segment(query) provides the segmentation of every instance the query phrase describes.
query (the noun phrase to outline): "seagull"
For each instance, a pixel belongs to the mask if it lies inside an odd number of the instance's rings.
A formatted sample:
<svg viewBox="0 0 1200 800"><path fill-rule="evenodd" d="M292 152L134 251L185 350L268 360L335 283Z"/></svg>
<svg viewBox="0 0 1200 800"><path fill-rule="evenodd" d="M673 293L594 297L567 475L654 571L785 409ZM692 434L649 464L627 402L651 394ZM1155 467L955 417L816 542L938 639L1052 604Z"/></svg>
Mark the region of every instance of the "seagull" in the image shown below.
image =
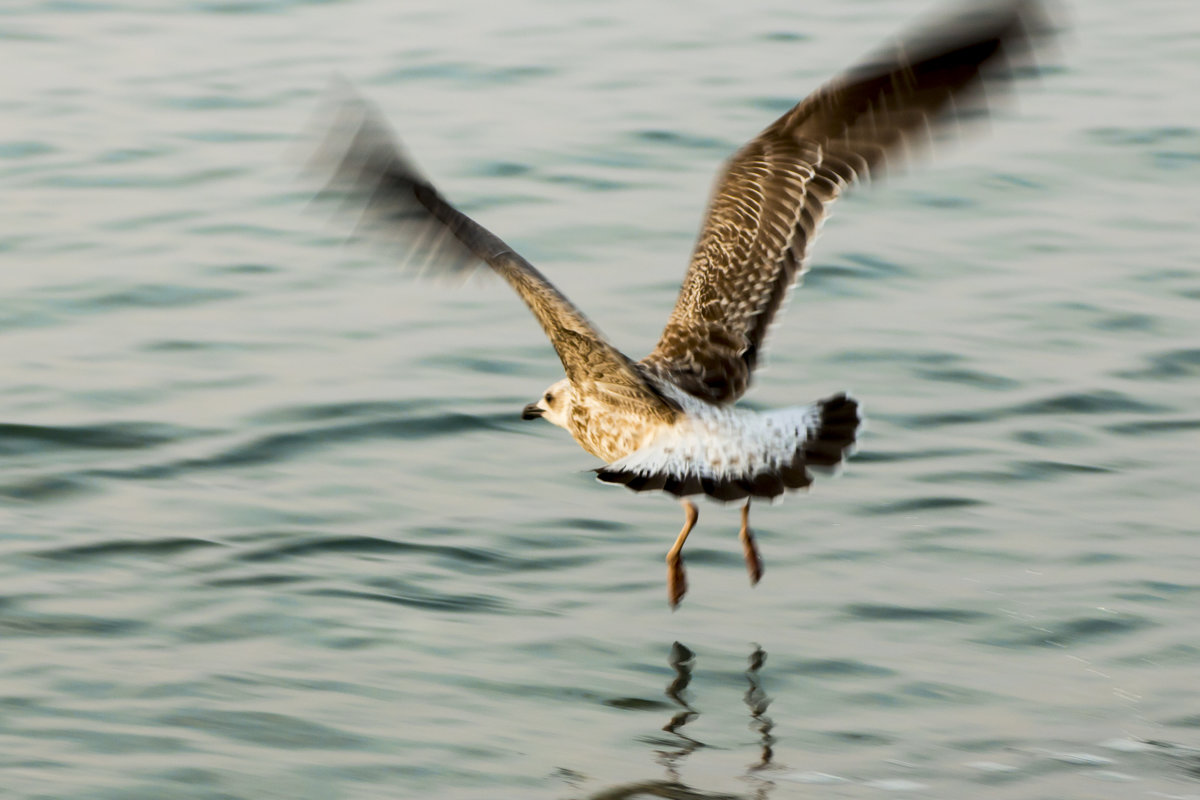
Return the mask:
<svg viewBox="0 0 1200 800"><path fill-rule="evenodd" d="M930 139L941 123L963 118L989 78L1013 78L1015 60L1027 53L1044 20L1036 3L1007 1L983 7L974 4L920 26L838 76L787 111L732 156L718 177L676 304L653 351L637 362L621 352L537 269L500 238L457 209L422 174L373 105L346 90L330 133L313 161L328 172L322 195L334 195L361 212L364 225L402 237L439 274L461 274L485 264L515 290L540 324L560 358L565 375L522 410L523 420L541 419L566 430L585 451L605 462L595 472L600 481L640 492L661 491L680 499L685 522L666 556L668 601L676 608L687 589L682 549L699 516L693 497L701 494L722 502L743 501L739 536L752 585L763 576L762 558L749 523L750 502L809 487L815 470L833 470L849 455L861 423L858 402L843 392L804 406L759 412L737 405L760 361L766 336L787 295L806 270L811 247L832 203L856 182L862 182Z"/></svg>

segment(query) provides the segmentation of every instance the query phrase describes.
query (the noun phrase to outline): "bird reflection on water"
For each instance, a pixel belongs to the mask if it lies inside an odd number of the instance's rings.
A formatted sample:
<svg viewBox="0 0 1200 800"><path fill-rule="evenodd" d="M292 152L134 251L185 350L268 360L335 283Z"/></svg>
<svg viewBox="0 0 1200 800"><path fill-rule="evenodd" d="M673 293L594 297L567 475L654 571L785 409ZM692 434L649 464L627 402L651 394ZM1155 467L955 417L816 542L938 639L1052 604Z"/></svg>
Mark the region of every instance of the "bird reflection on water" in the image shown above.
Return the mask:
<svg viewBox="0 0 1200 800"><path fill-rule="evenodd" d="M683 728L700 716L701 712L692 705L688 691L696 661L696 652L676 641L670 649L669 664L676 673L663 692L678 708L662 728L671 738L655 737L646 741L659 746L656 761L666 769L666 779L641 781L613 786L589 796L589 800L620 800L637 797L659 797L671 800L766 800L776 784L762 776L762 771L772 767L774 737L771 732L775 724L765 713L772 700L762 687L760 673L766 661L767 653L757 644L749 657L749 666L745 674L749 685L743 697L750 714L750 728L760 735L761 750L759 759L748 765L745 778L755 784L753 791L746 794L708 792L688 786L681 780L680 767L691 753L709 745L683 732Z"/></svg>

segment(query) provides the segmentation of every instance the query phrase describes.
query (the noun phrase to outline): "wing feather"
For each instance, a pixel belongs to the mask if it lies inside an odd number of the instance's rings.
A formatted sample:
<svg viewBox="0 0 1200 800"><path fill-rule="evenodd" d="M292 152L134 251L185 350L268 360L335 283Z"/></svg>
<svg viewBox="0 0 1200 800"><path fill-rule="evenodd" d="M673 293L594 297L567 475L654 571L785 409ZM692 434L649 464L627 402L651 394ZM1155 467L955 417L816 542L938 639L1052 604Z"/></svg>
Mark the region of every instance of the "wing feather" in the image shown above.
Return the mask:
<svg viewBox="0 0 1200 800"><path fill-rule="evenodd" d="M645 380L640 368L608 342L575 305L529 263L501 239L450 204L422 174L402 148L374 106L348 92L341 101L329 134L313 160L313 166L330 174L319 198L340 194L345 208L361 212L359 229L403 240L411 260L424 260L428 270L444 274L462 274L485 264L509 283L536 317L558 354L569 379L581 390L619 407L637 406L651 415L671 418L676 409Z"/></svg>
<svg viewBox="0 0 1200 800"><path fill-rule="evenodd" d="M916 134L927 136L933 124L962 116L964 101L976 99L985 76L1013 77L999 69L1015 58L1028 54L1045 21L1035 2L1008 1L924 27L835 79L783 115L730 158L716 187L676 304L656 348L643 362L693 395L715 403L733 402L746 391L771 322L794 284L805 271L808 253L830 206L846 188L897 155L904 155Z"/></svg>

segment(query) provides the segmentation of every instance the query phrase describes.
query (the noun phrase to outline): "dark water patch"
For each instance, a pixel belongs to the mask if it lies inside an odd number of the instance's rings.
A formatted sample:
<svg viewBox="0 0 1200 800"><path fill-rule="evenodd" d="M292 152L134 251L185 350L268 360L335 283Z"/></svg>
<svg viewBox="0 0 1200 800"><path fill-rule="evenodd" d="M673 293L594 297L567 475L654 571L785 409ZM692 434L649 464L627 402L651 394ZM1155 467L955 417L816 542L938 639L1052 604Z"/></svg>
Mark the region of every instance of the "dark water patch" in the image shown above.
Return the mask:
<svg viewBox="0 0 1200 800"><path fill-rule="evenodd" d="M1155 354L1148 359L1149 363L1145 368L1116 373L1120 377L1138 380L1144 379L1157 380L1172 380L1184 378L1194 378L1200 375L1200 349L1177 349Z"/></svg>
<svg viewBox="0 0 1200 800"><path fill-rule="evenodd" d="M1093 323L1092 327L1097 330L1112 332L1140 332L1149 333L1156 332L1160 327L1160 319L1149 315L1133 313L1109 315Z"/></svg>
<svg viewBox="0 0 1200 800"><path fill-rule="evenodd" d="M279 133L271 133L244 131L222 130L204 130L202 131L193 131L177 134L181 139L205 143L226 144L231 144L253 142L283 142L290 141L290 137Z"/></svg>
<svg viewBox="0 0 1200 800"><path fill-rule="evenodd" d="M100 637L123 636L142 630L145 626L144 622L131 619L109 618L82 615L22 613L17 610L5 611L0 607L0 635L7 637Z"/></svg>
<svg viewBox="0 0 1200 800"><path fill-rule="evenodd" d="M943 209L963 209L976 207L980 204L977 199L956 195L938 194L917 191L911 195L916 204L930 208Z"/></svg>
<svg viewBox="0 0 1200 800"><path fill-rule="evenodd" d="M146 284L123 290L86 298L74 299L64 304L69 308L84 311L123 309L132 307L145 308L181 308L239 297L241 293L234 290L163 284Z"/></svg>
<svg viewBox="0 0 1200 800"><path fill-rule="evenodd" d="M193 226L186 229L186 233L207 237L243 237L254 240L261 240L280 239L294 236L293 232L282 229L240 222L231 222L222 224L210 224Z"/></svg>
<svg viewBox="0 0 1200 800"><path fill-rule="evenodd" d="M743 564L743 556L740 549L736 552L731 549L721 549L689 546L686 552L686 556L688 564L719 566L729 567ZM730 529L729 541L736 547L736 529ZM672 540L664 535L664 546ZM671 536L678 532L672 531Z"/></svg>
<svg viewBox="0 0 1200 800"><path fill-rule="evenodd" d="M736 146L724 140L710 137L699 136L679 131L658 129L645 129L637 131L632 134L633 138L639 141L665 145L681 149L685 148L709 152L727 153Z"/></svg>
<svg viewBox="0 0 1200 800"><path fill-rule="evenodd" d="M913 705L910 701L896 694L878 691L860 692L843 695L844 702L851 706L859 706L878 709L897 709Z"/></svg>
<svg viewBox="0 0 1200 800"><path fill-rule="evenodd" d="M985 501L972 498L944 496L927 496L867 506L862 510L868 514L879 515L902 514L911 514L921 512L937 511L986 505Z"/></svg>
<svg viewBox="0 0 1200 800"><path fill-rule="evenodd" d="M95 486L78 475L46 475L14 481L6 484L0 484L0 498L29 502L50 502L76 496L94 490Z"/></svg>
<svg viewBox="0 0 1200 800"><path fill-rule="evenodd" d="M919 377L928 380L997 390L1010 389L1020 386L1019 382L1009 378L990 374L975 370L959 369L919 369L914 372Z"/></svg>
<svg viewBox="0 0 1200 800"><path fill-rule="evenodd" d="M1190 667L1200 667L1200 647L1187 643L1176 643L1152 650L1129 655L1116 659L1116 663L1143 668L1146 664L1165 665L1180 665Z"/></svg>
<svg viewBox="0 0 1200 800"><path fill-rule="evenodd" d="M126 147L106 151L96 158L96 162L102 164L131 164L156 158L172 153L171 149L163 147Z"/></svg>
<svg viewBox="0 0 1200 800"><path fill-rule="evenodd" d="M797 103L796 96L760 96L744 100L739 104L746 108L762 111L769 115L777 116L788 110Z"/></svg>
<svg viewBox="0 0 1200 800"><path fill-rule="evenodd" d="M180 189L198 186L242 175L246 168L211 168L166 176L148 175L57 175L49 177L42 181L42 185L52 188L71 189Z"/></svg>
<svg viewBox="0 0 1200 800"><path fill-rule="evenodd" d="M1200 152L1177 151L1171 150L1163 150L1152 153L1152 162L1156 168L1169 171L1174 171L1200 164Z"/></svg>
<svg viewBox="0 0 1200 800"><path fill-rule="evenodd" d="M449 366L460 367L465 371L485 375L533 375L539 372L541 368L536 368L527 360L520 358L513 358L499 354L483 357L476 355L435 353L418 360L417 363L423 366L432 366L444 368Z"/></svg>
<svg viewBox="0 0 1200 800"><path fill-rule="evenodd" d="M121 232L150 229L192 218L196 215L194 211L185 212L171 212L131 217L102 223L99 227L105 230Z"/></svg>
<svg viewBox="0 0 1200 800"><path fill-rule="evenodd" d="M1128 562L1134 560L1129 556L1110 552L1094 551L1074 555L1067 559L1068 563L1081 566L1090 566L1106 564Z"/></svg>
<svg viewBox="0 0 1200 800"><path fill-rule="evenodd" d="M1022 481L1027 479L1013 473L996 470L958 470L950 472L938 472L925 474L918 477L918 481L926 483L944 484L949 483L984 484L1002 484Z"/></svg>
<svg viewBox="0 0 1200 800"><path fill-rule="evenodd" d="M397 416L427 409L438 404L426 398L417 400L359 401L282 407L253 415L248 419L256 424L301 423L343 419L370 418L382 416Z"/></svg>
<svg viewBox="0 0 1200 800"><path fill-rule="evenodd" d="M1055 449L1084 445L1090 441L1090 437L1076 430L1065 429L1055 430L1031 430L1017 431L1009 434L1014 441L1036 446Z"/></svg>
<svg viewBox="0 0 1200 800"><path fill-rule="evenodd" d="M248 587L267 587L291 584L310 580L310 577L302 575L269 573L213 579L204 582L207 586L229 588Z"/></svg>
<svg viewBox="0 0 1200 800"><path fill-rule="evenodd" d="M195 709L187 712L166 715L157 719L160 724L174 728L182 728L211 734L228 739L243 741L261 746L291 749L360 749L368 747L369 741L329 727L284 714L252 711L234 711L210 709Z"/></svg>
<svg viewBox="0 0 1200 800"><path fill-rule="evenodd" d="M932 449L892 452L869 450L857 452L852 457L854 463L899 463L961 457L977 455L986 451L981 449L971 448L944 448L942 449Z"/></svg>
<svg viewBox="0 0 1200 800"><path fill-rule="evenodd" d="M636 711L658 711L678 709L676 705L665 701L631 697L610 698L602 701L603 705L621 710Z"/></svg>
<svg viewBox="0 0 1200 800"><path fill-rule="evenodd" d="M875 559L879 557L879 553L872 550L863 550L843 549L825 551L813 554L810 558L814 561L867 561Z"/></svg>
<svg viewBox="0 0 1200 800"><path fill-rule="evenodd" d="M601 518L564 517L535 522L534 527L558 531L563 530L579 530L601 532L628 532L641 529L639 527L627 522Z"/></svg>
<svg viewBox="0 0 1200 800"><path fill-rule="evenodd" d="M1162 126L1160 127L1103 127L1093 128L1087 131L1089 138L1101 144L1117 146L1142 146L1176 141L1197 139L1200 134L1195 128L1180 126Z"/></svg>
<svg viewBox="0 0 1200 800"><path fill-rule="evenodd" d="M307 6L330 5L338 0L197 0L187 4L188 8L204 13L237 15L246 14L278 14L285 13L294 8Z"/></svg>
<svg viewBox="0 0 1200 800"><path fill-rule="evenodd" d="M1133 582L1126 588L1114 593L1115 598L1135 603L1158 605L1167 605L1181 602L1189 595L1200 593L1200 585L1191 585L1149 580Z"/></svg>
<svg viewBox="0 0 1200 800"><path fill-rule="evenodd" d="M86 426L47 426L0 422L0 455L14 455L82 450L136 450L150 448L196 436L198 431L157 423L111 423Z"/></svg>
<svg viewBox="0 0 1200 800"><path fill-rule="evenodd" d="M992 421L1009 415L1008 411L993 409L982 409L984 410L943 412L931 414L916 414L893 418L895 422L910 427L938 428L948 426L975 424Z"/></svg>
<svg viewBox="0 0 1200 800"><path fill-rule="evenodd" d="M955 546L930 542L919 543L908 546L909 552L928 555L935 555L943 557L947 563L964 563L987 562L1003 564L1027 564L1028 556L1023 553L974 547ZM935 536L940 534L934 532Z"/></svg>
<svg viewBox="0 0 1200 800"><path fill-rule="evenodd" d="M1168 409L1164 406L1143 402L1130 397L1126 394L1110 390L1096 390L1083 393L1070 393L1025 404L1015 407L1011 413L1015 415L1056 414L1150 413L1160 413Z"/></svg>
<svg viewBox="0 0 1200 800"><path fill-rule="evenodd" d="M845 607L844 611L847 615L856 619L871 621L940 621L960 623L967 623L990 619L992 615L982 612L963 609L911 607L891 605L865 604L852 604Z"/></svg>
<svg viewBox="0 0 1200 800"><path fill-rule="evenodd" d="M512 85L557 74L557 68L539 65L527 65L504 68L489 68L480 66L481 62L463 62L443 61L404 67L380 74L372 79L371 83L406 83L423 80L436 80L456 82L476 88L491 85Z"/></svg>
<svg viewBox="0 0 1200 800"><path fill-rule="evenodd" d="M864 363L911 364L917 366L936 366L954 363L962 360L962 356L942 351L928 351L906 350L894 348L872 348L868 349L859 349L841 350L834 357L837 361Z"/></svg>
<svg viewBox="0 0 1200 800"><path fill-rule="evenodd" d="M1119 392L1108 390L1098 390L1090 392L1065 394L1007 407L948 412L924 415L918 414L893 417L896 422L910 426L931 427L980 423L1025 416L1056 415L1088 415L1122 413L1164 413L1167 407L1137 400Z"/></svg>
<svg viewBox="0 0 1200 800"><path fill-rule="evenodd" d="M1047 184L1041 181L1036 180L1027 175L1015 173L1003 172L995 172L990 175L990 182L998 185L1016 187L1022 189L1029 189L1042 190L1047 188Z"/></svg>
<svg viewBox="0 0 1200 800"><path fill-rule="evenodd" d="M897 741L894 737L880 733L861 731L825 731L820 734L827 738L843 744L866 746L880 746L889 745Z"/></svg>
<svg viewBox="0 0 1200 800"><path fill-rule="evenodd" d="M1192 780L1200 778L1200 750L1193 746L1179 744L1159 739L1153 740L1139 740L1150 748L1157 755L1173 768L1181 771Z"/></svg>
<svg viewBox="0 0 1200 800"><path fill-rule="evenodd" d="M246 342L223 341L175 340L159 340L145 344L140 349L144 352L159 352L170 353L193 352L218 352L225 351L243 353L261 349L261 344ZM234 379L227 378L217 381L204 383L211 386L228 386L245 385L247 379L241 378Z"/></svg>
<svg viewBox="0 0 1200 800"><path fill-rule="evenodd" d="M892 670L853 659L803 659L789 664L784 668L806 676L828 678L863 678L867 677L876 678L889 677L897 674Z"/></svg>
<svg viewBox="0 0 1200 800"><path fill-rule="evenodd" d="M98 559L127 556L157 558L161 558L198 549L222 546L215 542L206 540L178 537L170 537L161 539L143 540L115 540L36 551L30 555L51 560L69 560Z"/></svg>
<svg viewBox="0 0 1200 800"><path fill-rule="evenodd" d="M848 263L830 263L814 264L813 268L805 274L803 280L806 286L845 295L854 294L848 287L852 282L861 281L875 282L883 275L906 275L909 271L900 265L871 255L853 253L843 257Z"/></svg>
<svg viewBox="0 0 1200 800"><path fill-rule="evenodd" d="M48 155L57 152L57 148L47 143L27 140L15 140L11 141L0 142L0 159L10 160L30 158Z"/></svg>
<svg viewBox="0 0 1200 800"><path fill-rule="evenodd" d="M337 553L362 554L403 554L414 553L436 555L456 562L497 566L502 565L512 566L514 560L502 554L484 550L443 545L408 542L365 536L326 536L274 544L268 548L240 554L237 560L250 563L267 562Z"/></svg>
<svg viewBox="0 0 1200 800"><path fill-rule="evenodd" d="M918 681L901 686L898 691L905 696L919 700L958 705L975 704L993 699L990 694L958 686L937 682Z"/></svg>
<svg viewBox="0 0 1200 800"><path fill-rule="evenodd" d="M18 30L13 27L7 26L0 30L0 41L27 42L55 42L56 38L48 35L26 31Z"/></svg>
<svg viewBox="0 0 1200 800"><path fill-rule="evenodd" d="M1182 584L1157 580L1143 580L1132 583L1134 587L1150 592L1163 597L1187 595L1200 592L1200 584Z"/></svg>
<svg viewBox="0 0 1200 800"><path fill-rule="evenodd" d="M775 31L763 34L758 37L761 41L779 42L785 42L790 43L795 42L808 41L811 37L805 34L792 31Z"/></svg>
<svg viewBox="0 0 1200 800"><path fill-rule="evenodd" d="M155 100L153 104L164 109L183 111L213 111L269 108L279 101L275 98L237 96L226 94L198 94L183 96L163 97Z"/></svg>
<svg viewBox="0 0 1200 800"><path fill-rule="evenodd" d="M483 415L440 414L399 420L376 420L318 429L272 434L232 448L211 457L192 459L122 471L104 471L105 476L153 479L169 477L190 471L220 469L281 462L308 452L346 443L379 439L420 440L483 430L505 430L502 423L513 422L510 414Z"/></svg>
<svg viewBox="0 0 1200 800"><path fill-rule="evenodd" d="M1200 418L1188 419L1146 420L1110 425L1105 428L1109 432L1120 435L1126 435L1139 436L1143 434L1168 433L1176 433L1200 429Z"/></svg>
<svg viewBox="0 0 1200 800"><path fill-rule="evenodd" d="M635 186L632 182L615 180L578 174L556 174L544 176L541 180L549 184L564 185L582 189L586 191L595 192L620 191L629 189Z"/></svg>
<svg viewBox="0 0 1200 800"><path fill-rule="evenodd" d="M253 263L235 263L210 266L205 271L215 274L254 275L276 274L282 270L278 267L273 265L268 265Z"/></svg>
<svg viewBox="0 0 1200 800"><path fill-rule="evenodd" d="M1119 616L1083 617L1042 626L1036 631L1022 633L1009 637L1000 637L977 640L981 643L1009 648L1016 647L1067 647L1107 639L1151 627L1153 623L1144 617L1125 614Z"/></svg>
<svg viewBox="0 0 1200 800"><path fill-rule="evenodd" d="M1200 728L1200 714L1190 714L1169 719L1163 722L1163 724L1174 727Z"/></svg>
<svg viewBox="0 0 1200 800"><path fill-rule="evenodd" d="M102 731L93 731L86 728L47 728L39 727L35 732L26 730L22 732L22 736L30 736L40 739L52 739L72 742L72 747L77 747L86 752L102 754L121 754L174 753L192 750L187 742L181 738L159 734L152 735L136 734L114 730L110 727Z"/></svg>
<svg viewBox="0 0 1200 800"><path fill-rule="evenodd" d="M487 161L468 170L467 174L474 177L497 178L512 178L527 175L533 172L532 165L513 162L499 161Z"/></svg>
<svg viewBox="0 0 1200 800"><path fill-rule="evenodd" d="M1007 471L993 470L956 471L925 474L918 479L923 482L942 483L970 483L995 484L1029 482L1040 482L1073 475L1111 474L1117 471L1113 469L1099 466L1052 461L1022 461L1012 463Z"/></svg>
<svg viewBox="0 0 1200 800"><path fill-rule="evenodd" d="M875 254L867 253L852 253L843 254L842 257L851 264L861 268L874 277L897 277L910 275L912 271L896 262L884 259Z"/></svg>
<svg viewBox="0 0 1200 800"><path fill-rule="evenodd" d="M337 589L322 589L314 590L304 593L312 596L364 600L432 611L439 611L463 613L501 613L512 614L516 611L508 604L498 598L484 595L431 593L415 589L411 588L403 593L389 593L358 591Z"/></svg>

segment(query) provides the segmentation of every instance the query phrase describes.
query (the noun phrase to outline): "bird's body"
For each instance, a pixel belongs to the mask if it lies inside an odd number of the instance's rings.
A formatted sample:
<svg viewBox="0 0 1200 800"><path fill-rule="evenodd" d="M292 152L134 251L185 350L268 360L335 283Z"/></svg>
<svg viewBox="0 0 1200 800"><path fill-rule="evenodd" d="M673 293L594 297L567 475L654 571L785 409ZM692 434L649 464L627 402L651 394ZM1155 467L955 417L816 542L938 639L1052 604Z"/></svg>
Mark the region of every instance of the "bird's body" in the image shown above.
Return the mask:
<svg viewBox="0 0 1200 800"><path fill-rule="evenodd" d="M715 190L677 301L657 346L637 363L620 352L541 273L503 241L449 204L405 155L373 108L358 99L344 104L346 119L330 140L338 151L331 188L365 198L365 209L390 231L410 229L436 267L444 271L485 263L513 287L538 320L558 354L567 375L524 409L524 419L541 417L567 430L583 449L605 462L597 477L638 491L661 490L681 498L701 494L723 501L743 500L741 537L752 581L762 574L761 560L748 526L749 498L774 498L812 483L811 468L836 468L854 444L860 421L857 402L841 393L807 406L759 413L734 405L749 385L770 326L787 295L805 271L810 248L832 203L850 186L926 135L935 120L955 117L965 99L978 94L984 69L1027 51L1033 20L1033 2L1002 2L983 13L969 13L917 33L830 82L779 118L730 158ZM668 556L670 601L677 604L686 587L680 552L698 512L685 498L686 522Z"/></svg>

